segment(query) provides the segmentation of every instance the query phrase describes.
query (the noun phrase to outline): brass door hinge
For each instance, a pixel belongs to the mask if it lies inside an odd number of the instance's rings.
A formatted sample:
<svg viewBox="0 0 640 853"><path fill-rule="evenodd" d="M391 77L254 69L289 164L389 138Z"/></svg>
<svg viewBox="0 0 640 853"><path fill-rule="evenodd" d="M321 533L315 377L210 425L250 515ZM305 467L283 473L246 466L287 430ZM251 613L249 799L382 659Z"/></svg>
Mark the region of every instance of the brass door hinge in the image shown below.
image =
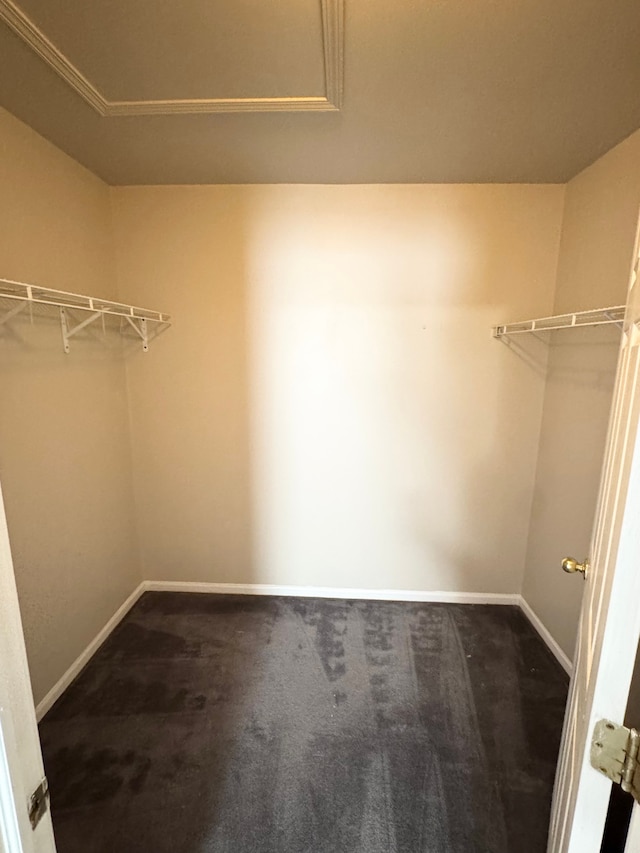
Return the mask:
<svg viewBox="0 0 640 853"><path fill-rule="evenodd" d="M591 744L590 761L593 767L615 783L620 785L622 789L632 794L636 801L640 802L640 772L638 762L638 755L640 744L640 732L632 728L625 727L606 720L600 720L595 726Z"/></svg>
<svg viewBox="0 0 640 853"><path fill-rule="evenodd" d="M48 808L49 795L48 782L45 776L38 787L29 798L28 809L30 822L32 829L35 829Z"/></svg>

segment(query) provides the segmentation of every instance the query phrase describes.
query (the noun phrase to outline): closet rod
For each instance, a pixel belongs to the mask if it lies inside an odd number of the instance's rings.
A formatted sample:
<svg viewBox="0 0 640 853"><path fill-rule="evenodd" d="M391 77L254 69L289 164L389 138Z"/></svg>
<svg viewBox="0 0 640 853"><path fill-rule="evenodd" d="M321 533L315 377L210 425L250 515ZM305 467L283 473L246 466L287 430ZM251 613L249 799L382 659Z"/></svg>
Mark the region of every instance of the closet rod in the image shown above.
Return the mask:
<svg viewBox="0 0 640 853"><path fill-rule="evenodd" d="M562 314L505 324L493 327L493 335L496 339L515 334L529 333L538 331L548 331L569 328L607 325L612 324L621 324L625 314L625 305L585 311Z"/></svg>
<svg viewBox="0 0 640 853"><path fill-rule="evenodd" d="M147 327L148 322L156 324L156 334L171 324L171 316L161 312L103 299L39 286L9 279L0 278L0 299L16 300L19 304L0 317L0 326L8 322L19 314L22 309L33 304L50 305L59 308L64 350L70 352L69 342L71 337L98 319L111 315L122 318L121 323L126 320L127 329L130 325L142 341L143 351L148 351L149 337ZM81 322L76 321L71 313L72 309L91 313Z"/></svg>

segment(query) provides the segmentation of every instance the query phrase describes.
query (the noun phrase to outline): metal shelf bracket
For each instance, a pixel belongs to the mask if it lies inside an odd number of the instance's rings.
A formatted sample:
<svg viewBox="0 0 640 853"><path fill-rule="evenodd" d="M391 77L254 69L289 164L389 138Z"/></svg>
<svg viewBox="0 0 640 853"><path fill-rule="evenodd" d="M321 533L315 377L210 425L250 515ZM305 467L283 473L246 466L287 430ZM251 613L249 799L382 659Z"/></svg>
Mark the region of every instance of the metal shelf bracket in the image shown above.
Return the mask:
<svg viewBox="0 0 640 853"><path fill-rule="evenodd" d="M1 326L8 322L24 310L27 306L27 302L23 302L16 305L4 313L0 318L0 326Z"/></svg>
<svg viewBox="0 0 640 853"><path fill-rule="evenodd" d="M143 318L136 321L128 316L124 316L126 320L139 336L142 340L142 348L144 352L148 352L148 337L147 320Z"/></svg>
<svg viewBox="0 0 640 853"><path fill-rule="evenodd" d="M64 353L70 353L69 339L80 331L103 316L101 312L96 312L92 314L84 320L76 323L75 326L71 326L69 320L73 318L69 310L70 309L60 308L60 314Z"/></svg>

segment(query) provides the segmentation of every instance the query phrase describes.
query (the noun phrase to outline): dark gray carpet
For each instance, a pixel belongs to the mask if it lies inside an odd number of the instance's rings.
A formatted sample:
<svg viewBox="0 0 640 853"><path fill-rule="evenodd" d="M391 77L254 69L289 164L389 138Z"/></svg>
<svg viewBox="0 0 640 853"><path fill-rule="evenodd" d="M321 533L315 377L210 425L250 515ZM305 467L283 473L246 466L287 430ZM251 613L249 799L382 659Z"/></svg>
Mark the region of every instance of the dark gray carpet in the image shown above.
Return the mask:
<svg viewBox="0 0 640 853"><path fill-rule="evenodd" d="M59 853L356 853L544 853L553 780L568 679L516 607L422 604L161 593L146 593L40 725Z"/></svg>

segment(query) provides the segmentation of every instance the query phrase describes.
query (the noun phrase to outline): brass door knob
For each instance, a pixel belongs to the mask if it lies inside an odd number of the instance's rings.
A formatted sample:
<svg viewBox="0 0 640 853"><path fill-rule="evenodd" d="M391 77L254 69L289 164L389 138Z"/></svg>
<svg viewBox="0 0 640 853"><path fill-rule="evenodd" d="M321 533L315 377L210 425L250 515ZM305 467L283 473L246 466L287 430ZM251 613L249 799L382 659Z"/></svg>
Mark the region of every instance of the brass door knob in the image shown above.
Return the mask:
<svg viewBox="0 0 640 853"><path fill-rule="evenodd" d="M574 573L581 573L586 580L589 569L589 561L586 557L582 563L580 563L572 557L565 557L562 562L562 568L565 572L573 574Z"/></svg>

